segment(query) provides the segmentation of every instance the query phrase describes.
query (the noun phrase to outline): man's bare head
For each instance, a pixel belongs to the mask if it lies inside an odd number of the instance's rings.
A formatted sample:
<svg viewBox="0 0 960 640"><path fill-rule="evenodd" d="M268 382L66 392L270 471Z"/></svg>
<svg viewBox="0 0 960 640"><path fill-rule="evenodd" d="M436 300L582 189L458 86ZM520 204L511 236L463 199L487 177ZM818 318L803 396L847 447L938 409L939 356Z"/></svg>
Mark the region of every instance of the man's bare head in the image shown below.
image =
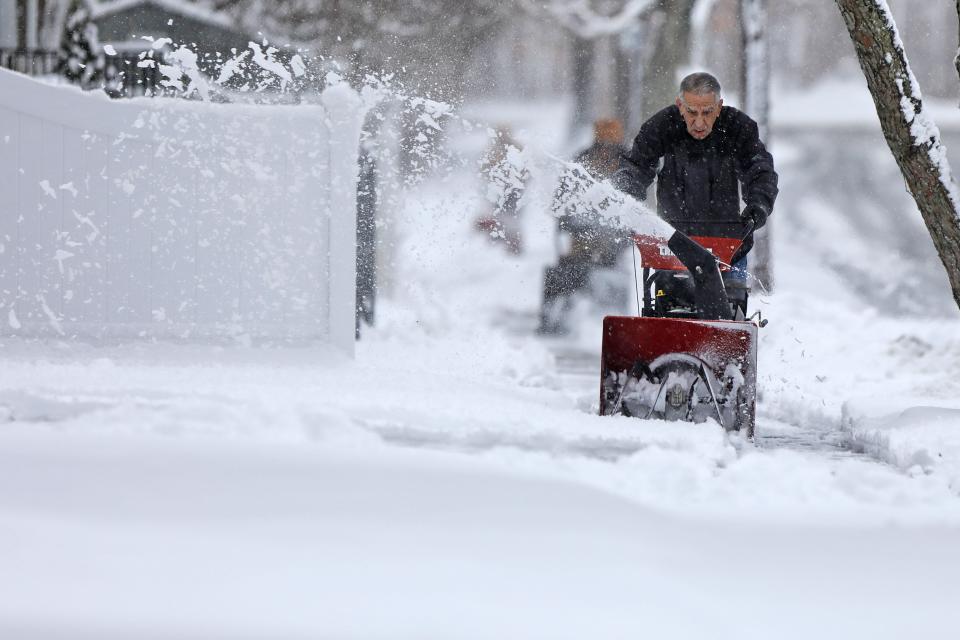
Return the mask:
<svg viewBox="0 0 960 640"><path fill-rule="evenodd" d="M703 72L698 72L686 76L681 82L676 104L686 124L688 132L694 139L702 140L709 136L718 117L723 103L719 81L713 75Z"/></svg>

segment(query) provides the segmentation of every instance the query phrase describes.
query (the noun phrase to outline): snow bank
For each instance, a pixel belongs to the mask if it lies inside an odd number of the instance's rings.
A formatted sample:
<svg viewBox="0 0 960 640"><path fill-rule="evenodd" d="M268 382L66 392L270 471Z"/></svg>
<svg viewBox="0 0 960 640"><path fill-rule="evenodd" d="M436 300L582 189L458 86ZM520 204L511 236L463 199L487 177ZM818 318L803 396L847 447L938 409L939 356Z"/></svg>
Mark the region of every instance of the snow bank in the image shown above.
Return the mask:
<svg viewBox="0 0 960 640"><path fill-rule="evenodd" d="M935 477L946 483L953 492L960 495L960 402L954 402L946 406L903 406L904 400L898 402L888 399L859 400L845 403L842 427L855 448L913 475L924 474Z"/></svg>
<svg viewBox="0 0 960 640"><path fill-rule="evenodd" d="M169 99L114 101L48 85L0 70L0 207L9 212L0 223L0 301L3 333L28 336L278 339L320 339L351 351L353 342L355 261L349 248L355 244L356 157L362 113L356 97L345 87L330 88L322 106L219 105Z"/></svg>
<svg viewBox="0 0 960 640"><path fill-rule="evenodd" d="M939 487L956 497L960 483L960 402L960 349L955 308L944 318L917 304L907 315L881 297L878 304L854 294L858 285L853 268L832 269L830 237L846 239L842 247L851 263L869 264L872 254L883 254L885 266L878 284L907 286L930 308L939 294L949 300L949 292L939 292L929 278L913 278L885 252L872 247L873 242L849 232L849 221L821 205L802 208L805 218L785 218L775 230L778 250L778 293L756 300L771 324L761 332L759 349L760 433L769 419L805 428L825 445L885 463L898 473L914 479L917 486ZM880 296L879 286L873 286L870 296ZM807 239L816 230L815 242Z"/></svg>

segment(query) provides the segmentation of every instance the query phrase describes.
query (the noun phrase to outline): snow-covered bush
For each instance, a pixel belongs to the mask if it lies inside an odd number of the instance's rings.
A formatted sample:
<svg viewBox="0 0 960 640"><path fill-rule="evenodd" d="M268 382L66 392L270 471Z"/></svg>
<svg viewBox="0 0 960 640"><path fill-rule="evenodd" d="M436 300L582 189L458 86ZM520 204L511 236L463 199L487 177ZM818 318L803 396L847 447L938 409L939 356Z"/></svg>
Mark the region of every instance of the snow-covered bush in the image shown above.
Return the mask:
<svg viewBox="0 0 960 640"><path fill-rule="evenodd" d="M89 88L102 78L105 65L104 55L99 42L97 26L93 23L86 3L79 1L72 2L68 15L58 55L60 73L69 80L85 88Z"/></svg>

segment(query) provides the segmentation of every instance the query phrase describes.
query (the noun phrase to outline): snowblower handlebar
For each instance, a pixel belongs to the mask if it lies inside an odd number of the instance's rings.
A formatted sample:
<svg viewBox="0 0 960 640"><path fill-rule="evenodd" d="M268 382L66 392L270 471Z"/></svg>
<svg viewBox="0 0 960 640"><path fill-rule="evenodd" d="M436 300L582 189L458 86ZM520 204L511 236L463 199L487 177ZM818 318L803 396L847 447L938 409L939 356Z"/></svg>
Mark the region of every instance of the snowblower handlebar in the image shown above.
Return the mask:
<svg viewBox="0 0 960 640"><path fill-rule="evenodd" d="M752 220L748 220L746 227L746 230L740 245L731 257L727 264L733 265L743 259L752 248L754 243L753 238L756 223Z"/></svg>

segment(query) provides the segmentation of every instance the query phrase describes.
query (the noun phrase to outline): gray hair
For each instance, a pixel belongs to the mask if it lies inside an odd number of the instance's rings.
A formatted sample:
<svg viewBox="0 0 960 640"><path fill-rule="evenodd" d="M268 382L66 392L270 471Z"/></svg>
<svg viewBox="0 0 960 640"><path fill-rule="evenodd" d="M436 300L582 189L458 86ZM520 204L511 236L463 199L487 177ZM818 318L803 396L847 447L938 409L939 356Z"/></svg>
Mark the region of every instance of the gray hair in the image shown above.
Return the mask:
<svg viewBox="0 0 960 640"><path fill-rule="evenodd" d="M702 96L712 93L719 99L721 96L721 86L717 78L710 74L705 72L696 72L686 76L681 82L679 96L682 100L683 93L690 93L695 95Z"/></svg>

